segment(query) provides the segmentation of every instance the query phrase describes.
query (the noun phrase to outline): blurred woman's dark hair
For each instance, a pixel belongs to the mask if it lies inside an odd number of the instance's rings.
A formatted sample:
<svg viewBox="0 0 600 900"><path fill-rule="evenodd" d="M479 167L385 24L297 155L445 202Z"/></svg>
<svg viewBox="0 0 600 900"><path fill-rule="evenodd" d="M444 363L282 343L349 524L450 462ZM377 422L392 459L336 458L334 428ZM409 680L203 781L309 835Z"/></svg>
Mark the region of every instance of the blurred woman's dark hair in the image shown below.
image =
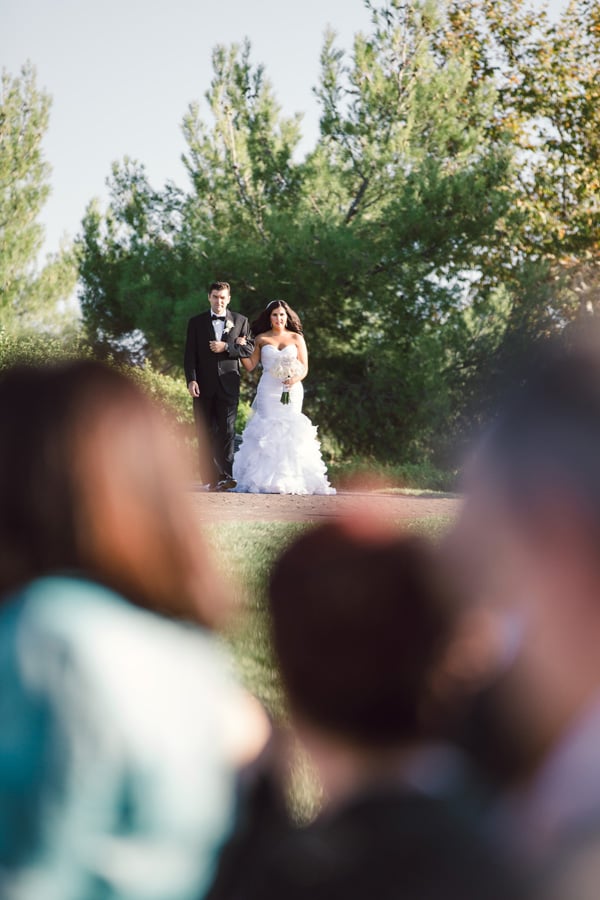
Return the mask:
<svg viewBox="0 0 600 900"><path fill-rule="evenodd" d="M357 523L343 522L325 524L301 536L282 556L273 571L270 584L270 604L274 648L292 711L299 719L364 746L382 746L425 738L429 727L423 715L435 670L446 648L457 606L440 572L435 552L424 538L399 534L387 528L371 531Z"/></svg>
<svg viewBox="0 0 600 900"><path fill-rule="evenodd" d="M34 367L17 366L0 375L0 592L2 597L37 577L56 573L87 576L110 586L141 607L209 624L218 620L223 598L219 594L219 579L214 577L208 554L184 492L186 470L162 414L129 378L112 368L89 360Z"/></svg>
<svg viewBox="0 0 600 900"><path fill-rule="evenodd" d="M297 313L283 300L275 300L269 302L266 307L256 318L251 325L251 330L254 337L271 330L271 314L276 310L281 308L286 312L287 320L286 328L290 331L300 334L303 333L302 323Z"/></svg>

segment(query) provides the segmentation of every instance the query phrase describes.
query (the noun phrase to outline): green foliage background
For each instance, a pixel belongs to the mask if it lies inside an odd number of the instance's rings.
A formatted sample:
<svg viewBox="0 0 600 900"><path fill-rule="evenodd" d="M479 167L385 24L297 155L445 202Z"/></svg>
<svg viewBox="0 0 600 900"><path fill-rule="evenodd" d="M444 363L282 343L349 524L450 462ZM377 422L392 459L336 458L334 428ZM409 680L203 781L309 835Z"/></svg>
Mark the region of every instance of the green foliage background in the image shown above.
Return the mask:
<svg viewBox="0 0 600 900"><path fill-rule="evenodd" d="M555 23L524 0L365 0L372 16L369 32L356 35L350 54L338 48L334 33L325 35L315 96L320 108L320 132L312 149L300 154L301 118L284 116L262 66L254 62L249 43L214 48L212 81L206 95L211 118L205 122L195 101L183 116L187 187L151 185L142 162L126 158L111 168L109 204L89 203L76 246L40 279L29 266L40 233L34 219L47 194L47 173L39 143L47 124L49 99L37 89L32 68L3 81L0 163L0 212L15 203L15 219L0 232L7 251L0 266L0 321L13 333L24 309L39 327L43 314L36 298L53 298L52 284L64 289L75 253L85 339L93 351L129 363L145 363L141 376L151 392L167 393L186 419L191 413L182 383L159 380L165 372L180 380L182 347L187 319L205 305L206 286L216 277L233 283L233 306L252 317L271 299L283 296L303 317L311 359L306 412L319 423L326 452L335 463L365 455L376 464L451 467L463 436L483 421L517 368L517 361L572 323L596 317L600 295L600 10L597 0L573 0ZM28 162L19 156L18 129L22 129L29 149ZM244 380L246 402L254 391L252 378Z"/></svg>
<svg viewBox="0 0 600 900"><path fill-rule="evenodd" d="M0 80L0 327L18 330L67 327L69 319L59 311L59 302L67 300L74 291L77 279L77 266L72 248L66 247L48 257L44 266L39 270L37 257L43 242L44 232L37 218L50 193L50 169L43 156L42 141L49 124L50 96L38 88L35 70L31 64L25 64L18 76L12 76L3 69Z"/></svg>

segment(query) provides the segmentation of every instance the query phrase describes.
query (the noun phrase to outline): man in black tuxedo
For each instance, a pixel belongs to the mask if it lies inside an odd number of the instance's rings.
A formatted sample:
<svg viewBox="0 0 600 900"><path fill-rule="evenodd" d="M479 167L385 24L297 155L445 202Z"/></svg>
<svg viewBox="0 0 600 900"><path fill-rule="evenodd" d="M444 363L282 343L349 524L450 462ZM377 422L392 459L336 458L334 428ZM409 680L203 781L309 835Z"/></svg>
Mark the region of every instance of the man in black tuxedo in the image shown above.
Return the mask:
<svg viewBox="0 0 600 900"><path fill-rule="evenodd" d="M193 399L195 421L199 431L206 429L211 440L212 458L211 470L200 474L213 490L224 491L237 486L232 476L235 429L240 390L240 359L251 355L254 347L247 318L228 309L231 297L230 286L227 282L216 281L210 285L208 298L211 309L190 319L188 325L184 361L184 369L189 392ZM243 344L238 343L238 338L246 338ZM206 466L205 461L201 459L201 467Z"/></svg>

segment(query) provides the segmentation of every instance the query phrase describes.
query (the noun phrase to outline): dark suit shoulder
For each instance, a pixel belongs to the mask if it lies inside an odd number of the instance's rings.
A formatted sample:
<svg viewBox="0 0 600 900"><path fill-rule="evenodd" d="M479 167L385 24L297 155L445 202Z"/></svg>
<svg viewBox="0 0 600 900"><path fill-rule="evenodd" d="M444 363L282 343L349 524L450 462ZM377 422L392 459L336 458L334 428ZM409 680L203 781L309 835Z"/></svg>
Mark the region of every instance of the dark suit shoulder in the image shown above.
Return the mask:
<svg viewBox="0 0 600 900"><path fill-rule="evenodd" d="M386 898L410 897L416 900L437 897L458 900L474 896L487 900L522 899L512 873L485 844L478 832L444 801L400 789L362 796L337 812L302 829L292 828L278 836L278 842L265 851L265 866L260 893L245 895L266 900L284 897L294 900L361 900L366 897Z"/></svg>

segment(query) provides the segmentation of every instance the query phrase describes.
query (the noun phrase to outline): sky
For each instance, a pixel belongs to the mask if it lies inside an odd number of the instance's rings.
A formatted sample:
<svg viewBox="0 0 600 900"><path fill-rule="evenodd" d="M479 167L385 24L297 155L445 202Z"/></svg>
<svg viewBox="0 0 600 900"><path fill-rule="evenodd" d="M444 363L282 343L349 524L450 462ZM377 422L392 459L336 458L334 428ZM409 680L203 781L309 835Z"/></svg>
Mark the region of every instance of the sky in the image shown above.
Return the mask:
<svg viewBox="0 0 600 900"><path fill-rule="evenodd" d="M45 253L57 250L62 237L73 238L78 233L86 205L93 197L106 198L106 182L112 162L127 155L144 163L153 186L160 188L168 179L186 187L186 175L180 159L184 146L180 124L190 101L202 101L211 79L211 50L216 45L251 39L254 62L263 64L285 114L303 113L304 150L313 145L318 129L319 109L311 88L318 82L319 58L326 26L333 26L341 46L351 50L353 34L369 27L369 14L361 0L137 0L0 0L0 65L15 76L27 59L37 67L39 85L53 96L50 124L44 143L45 155L52 168L52 193L40 217L46 229ZM562 0L551 0L550 9L558 9Z"/></svg>

